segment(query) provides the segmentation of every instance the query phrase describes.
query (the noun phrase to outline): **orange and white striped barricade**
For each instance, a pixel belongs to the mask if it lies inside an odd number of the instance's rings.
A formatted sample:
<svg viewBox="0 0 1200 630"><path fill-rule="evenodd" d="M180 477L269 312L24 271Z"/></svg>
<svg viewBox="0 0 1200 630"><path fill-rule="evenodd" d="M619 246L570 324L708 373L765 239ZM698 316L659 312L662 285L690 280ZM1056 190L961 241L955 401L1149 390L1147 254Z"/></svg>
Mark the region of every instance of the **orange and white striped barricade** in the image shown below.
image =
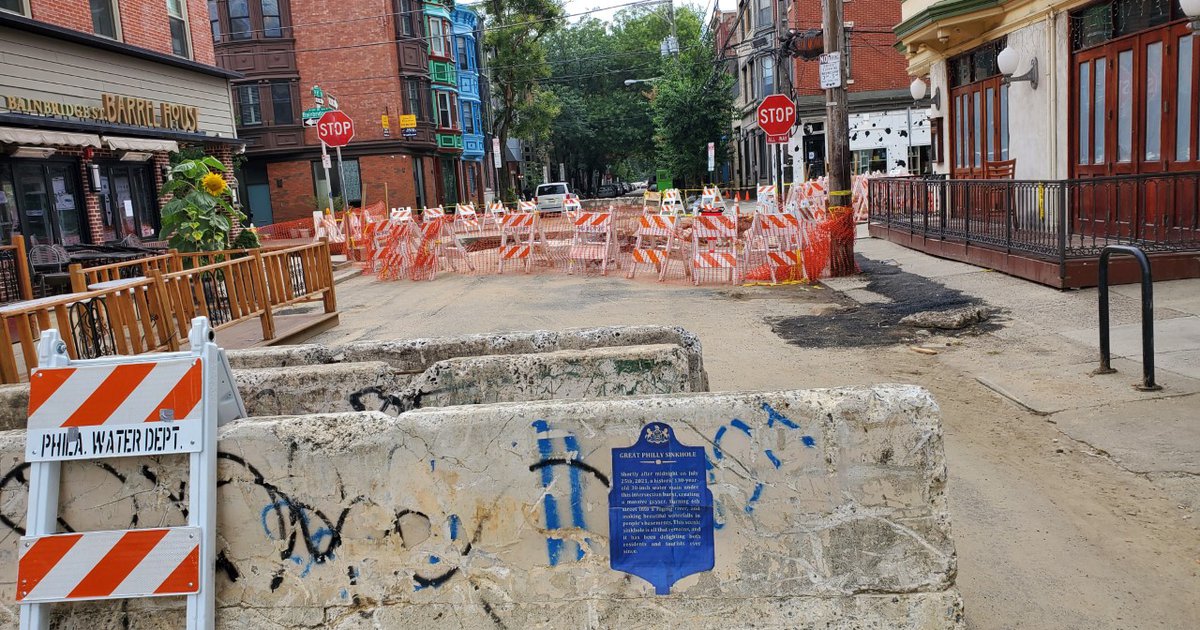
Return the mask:
<svg viewBox="0 0 1200 630"><path fill-rule="evenodd" d="M677 189L669 189L662 192L659 214L674 215L681 215L686 213L686 209L683 202L681 192Z"/></svg>
<svg viewBox="0 0 1200 630"><path fill-rule="evenodd" d="M498 273L503 274L507 261L525 260L525 273L529 273L532 267L533 253L538 232L538 225L539 215L534 212L519 212L503 215L500 219L501 244L499 250L499 260Z"/></svg>
<svg viewBox="0 0 1200 630"><path fill-rule="evenodd" d="M473 204L457 204L454 220L455 233L467 231L481 232L482 228Z"/></svg>
<svg viewBox="0 0 1200 630"><path fill-rule="evenodd" d="M579 212L573 219L574 228L572 240L568 255L568 274L574 274L574 267L577 262L584 268L589 261L600 262L602 275L606 275L610 262L618 265L613 228L614 228L613 213L609 212Z"/></svg>
<svg viewBox="0 0 1200 630"><path fill-rule="evenodd" d="M490 228L499 229L499 218L508 213L502 201L496 201L489 204L487 211L483 216L483 227Z"/></svg>
<svg viewBox="0 0 1200 630"><path fill-rule="evenodd" d="M422 223L427 224L442 219L445 215L445 211L440 205L435 207L422 209L421 218Z"/></svg>
<svg viewBox="0 0 1200 630"><path fill-rule="evenodd" d="M438 237L439 254L443 257L451 270L457 272L455 260L461 258L466 264L470 271L475 271L475 267L469 256L466 241L472 234L477 237L482 235L482 229L472 204L458 204L452 222L448 218L443 221L442 230Z"/></svg>
<svg viewBox="0 0 1200 630"><path fill-rule="evenodd" d="M58 330L45 330L38 345L38 367L31 373L25 458L30 463L28 511L25 536L20 537L16 595L22 629L43 630L49 627L49 603L162 596L187 596L186 626L189 630L214 628L217 426L246 415L225 354L212 340L212 329L206 317L192 320L189 351L72 361ZM57 533L61 461L189 454L187 526Z"/></svg>
<svg viewBox="0 0 1200 630"><path fill-rule="evenodd" d="M701 206L708 206L716 209L725 214L729 214L729 209L721 193L720 189L716 186L703 186L701 198L700 202Z"/></svg>
<svg viewBox="0 0 1200 630"><path fill-rule="evenodd" d="M659 281L663 281L670 263L671 254L677 247L676 232L679 217L666 215L643 215L639 220L631 265L626 278L634 278L639 267L643 265L652 265L658 273Z"/></svg>
<svg viewBox="0 0 1200 630"><path fill-rule="evenodd" d="M767 213L778 213L777 187L774 185L759 185L757 188L757 211Z"/></svg>
<svg viewBox="0 0 1200 630"><path fill-rule="evenodd" d="M526 213L533 213L538 211L536 202L530 201L519 201L518 206L519 212Z"/></svg>
<svg viewBox="0 0 1200 630"><path fill-rule="evenodd" d="M564 211L568 216L572 218L582 212L582 204L577 196L567 193L564 198Z"/></svg>
<svg viewBox="0 0 1200 630"><path fill-rule="evenodd" d="M413 242L414 234L419 228L414 222L390 222L376 235L375 244L375 257L371 268L376 271L380 280L394 280L408 274L414 258L416 247Z"/></svg>
<svg viewBox="0 0 1200 630"><path fill-rule="evenodd" d="M732 217L700 215L696 217L692 227L693 250L691 263L693 282L698 285L701 271L714 269L728 269L730 283L737 281L739 257L737 219Z"/></svg>
<svg viewBox="0 0 1200 630"><path fill-rule="evenodd" d="M764 213L756 213L745 238L744 261L744 268L749 268L754 264L764 262L769 265L772 283L778 282L777 269L781 267L790 267L799 268L803 243L803 230L800 220L795 214L783 213L768 214Z"/></svg>
<svg viewBox="0 0 1200 630"><path fill-rule="evenodd" d="M398 208L392 208L389 214L389 221L394 222L413 222L413 211L411 207L400 207Z"/></svg>

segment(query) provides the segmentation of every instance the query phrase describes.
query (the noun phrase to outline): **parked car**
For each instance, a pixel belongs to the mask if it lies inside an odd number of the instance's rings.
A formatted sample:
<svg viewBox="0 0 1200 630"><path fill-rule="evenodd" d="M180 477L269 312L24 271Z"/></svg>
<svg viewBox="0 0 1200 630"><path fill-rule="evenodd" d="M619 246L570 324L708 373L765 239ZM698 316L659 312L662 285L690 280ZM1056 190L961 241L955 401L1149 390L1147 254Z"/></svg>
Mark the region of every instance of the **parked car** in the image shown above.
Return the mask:
<svg viewBox="0 0 1200 630"><path fill-rule="evenodd" d="M537 187L534 200L540 212L562 212L564 209L564 202L569 192L567 183L562 182L552 183L542 184Z"/></svg>
<svg viewBox="0 0 1200 630"><path fill-rule="evenodd" d="M602 199L615 198L619 196L620 192L616 184L602 184L597 188L596 198Z"/></svg>

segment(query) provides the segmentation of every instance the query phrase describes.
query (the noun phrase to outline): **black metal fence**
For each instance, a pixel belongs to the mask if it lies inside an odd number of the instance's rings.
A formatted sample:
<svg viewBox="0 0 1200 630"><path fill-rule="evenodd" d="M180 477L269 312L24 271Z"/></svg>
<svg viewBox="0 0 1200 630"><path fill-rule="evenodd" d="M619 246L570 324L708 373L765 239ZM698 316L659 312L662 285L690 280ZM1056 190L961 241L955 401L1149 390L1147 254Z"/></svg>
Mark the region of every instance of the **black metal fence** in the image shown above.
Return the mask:
<svg viewBox="0 0 1200 630"><path fill-rule="evenodd" d="M0 252L0 304L5 304L22 300L20 269L18 265L19 251L14 248L2 248Z"/></svg>
<svg viewBox="0 0 1200 630"><path fill-rule="evenodd" d="M1151 252L1200 250L1200 172L1189 172L1048 181L1014 180L961 180L926 178L877 178L869 181L870 222L926 237L940 238L1058 259L1098 256L1105 245L1132 244Z"/></svg>

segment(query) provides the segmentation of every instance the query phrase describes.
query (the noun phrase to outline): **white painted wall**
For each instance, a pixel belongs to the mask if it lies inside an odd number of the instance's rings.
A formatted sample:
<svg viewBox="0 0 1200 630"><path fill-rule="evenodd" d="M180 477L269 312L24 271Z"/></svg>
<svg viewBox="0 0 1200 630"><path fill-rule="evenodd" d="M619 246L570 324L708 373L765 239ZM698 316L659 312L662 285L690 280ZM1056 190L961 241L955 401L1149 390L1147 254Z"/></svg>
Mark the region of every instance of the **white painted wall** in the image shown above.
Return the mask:
<svg viewBox="0 0 1200 630"><path fill-rule="evenodd" d="M908 147L929 145L931 141L928 110L914 108L910 110L896 110L851 114L849 122L851 151L886 148L888 153L888 172L908 173ZM793 157L793 179L800 182L803 178L801 159L806 123L823 122L824 118L801 119L798 132L790 139L788 149Z"/></svg>

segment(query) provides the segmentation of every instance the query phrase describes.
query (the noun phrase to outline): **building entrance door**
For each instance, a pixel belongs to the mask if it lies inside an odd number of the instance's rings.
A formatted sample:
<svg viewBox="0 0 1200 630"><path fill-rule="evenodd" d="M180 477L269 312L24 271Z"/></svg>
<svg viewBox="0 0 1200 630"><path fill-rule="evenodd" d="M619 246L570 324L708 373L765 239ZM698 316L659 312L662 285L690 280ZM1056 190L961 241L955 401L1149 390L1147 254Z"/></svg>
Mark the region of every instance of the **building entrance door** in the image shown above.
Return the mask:
<svg viewBox="0 0 1200 630"><path fill-rule="evenodd" d="M101 165L101 203L103 222L103 238L108 241L117 240L132 236L140 240L152 240L156 238L160 223L149 167L145 164L114 163Z"/></svg>
<svg viewBox="0 0 1200 630"><path fill-rule="evenodd" d="M23 234L30 245L60 243L68 246L86 240L81 210L82 200L78 188L79 167L77 162L35 160L14 160L11 164L12 189L16 198L16 215L13 227L15 232Z"/></svg>
<svg viewBox="0 0 1200 630"><path fill-rule="evenodd" d="M443 200L444 206L448 208L454 206L458 203L458 180L454 158L441 158L441 170L443 190Z"/></svg>

